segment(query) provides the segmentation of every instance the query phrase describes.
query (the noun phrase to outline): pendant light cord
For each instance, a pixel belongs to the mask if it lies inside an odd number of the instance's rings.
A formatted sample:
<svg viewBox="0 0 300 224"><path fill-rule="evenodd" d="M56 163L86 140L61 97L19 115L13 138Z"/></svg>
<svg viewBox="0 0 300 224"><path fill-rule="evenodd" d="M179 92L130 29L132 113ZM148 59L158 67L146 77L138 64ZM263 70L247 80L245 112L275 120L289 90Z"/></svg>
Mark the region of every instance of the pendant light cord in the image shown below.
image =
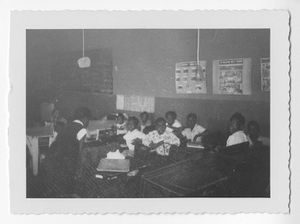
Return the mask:
<svg viewBox="0 0 300 224"><path fill-rule="evenodd" d="M83 36L83 59L85 57L84 54L84 29L82 30Z"/></svg>
<svg viewBox="0 0 300 224"><path fill-rule="evenodd" d="M200 66L200 62L199 59L200 61L199 57L200 43L200 29L198 29L197 32L197 64L198 62Z"/></svg>

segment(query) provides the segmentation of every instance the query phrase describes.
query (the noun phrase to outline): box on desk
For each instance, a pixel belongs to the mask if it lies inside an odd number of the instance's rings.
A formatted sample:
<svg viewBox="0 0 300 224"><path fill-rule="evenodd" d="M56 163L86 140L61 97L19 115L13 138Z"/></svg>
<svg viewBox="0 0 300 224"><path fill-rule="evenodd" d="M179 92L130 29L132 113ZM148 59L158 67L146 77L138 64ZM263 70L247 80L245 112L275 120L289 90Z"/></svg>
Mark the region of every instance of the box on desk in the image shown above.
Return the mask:
<svg viewBox="0 0 300 224"><path fill-rule="evenodd" d="M173 164L157 170L147 173L142 176L141 189L141 197L153 198L154 197L206 197L223 196L224 189L226 184L227 177L214 169L209 167L202 167L200 168L190 159L177 163Z"/></svg>

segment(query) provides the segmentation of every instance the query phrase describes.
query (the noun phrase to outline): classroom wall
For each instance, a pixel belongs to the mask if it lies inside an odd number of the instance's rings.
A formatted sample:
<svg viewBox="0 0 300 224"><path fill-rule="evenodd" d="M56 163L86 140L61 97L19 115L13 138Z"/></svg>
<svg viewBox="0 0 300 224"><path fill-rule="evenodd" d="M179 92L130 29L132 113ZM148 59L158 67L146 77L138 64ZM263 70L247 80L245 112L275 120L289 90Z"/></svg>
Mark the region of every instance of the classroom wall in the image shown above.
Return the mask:
<svg viewBox="0 0 300 224"><path fill-rule="evenodd" d="M268 29L256 30L238 30L200 30L200 60L207 60L207 84L208 94L189 95L175 93L175 63L179 62L196 61L197 30L85 30L86 49L96 49L112 47L114 69L113 74L114 94L156 96L155 116L163 116L167 110L175 110L178 114L178 119L184 123L186 115L190 112L194 112L198 115L200 124L212 130L220 130L226 135L228 120L234 112L238 111L245 115L247 121L254 119L261 124L262 134L269 136L270 106L270 92L260 92L260 57L270 57L270 33ZM41 72L40 79L47 80L48 75L47 60L51 60L52 53L63 52L71 52L80 50L82 41L81 30L75 30L57 31L32 32L28 40L30 60L27 64L32 68L39 67ZM252 96L212 95L212 63L215 59L252 58L252 70L251 74ZM93 111L93 115L100 118L111 112L116 112L115 95L104 95L79 92L54 92L56 105L66 117L71 117L71 111L78 106L86 105ZM38 72L33 72L27 71L28 80L34 80ZM43 45L38 52L34 50ZM41 52L47 52L43 58ZM127 112L134 115L139 115L134 112Z"/></svg>

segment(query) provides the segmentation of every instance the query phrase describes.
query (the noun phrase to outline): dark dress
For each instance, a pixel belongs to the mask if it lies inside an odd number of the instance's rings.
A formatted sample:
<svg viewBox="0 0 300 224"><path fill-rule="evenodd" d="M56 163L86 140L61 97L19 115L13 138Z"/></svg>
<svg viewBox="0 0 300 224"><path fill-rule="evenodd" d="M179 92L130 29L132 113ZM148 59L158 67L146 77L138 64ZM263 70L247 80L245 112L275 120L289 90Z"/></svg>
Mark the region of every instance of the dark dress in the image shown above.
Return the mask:
<svg viewBox="0 0 300 224"><path fill-rule="evenodd" d="M78 166L79 154L79 140L77 140L77 135L80 130L84 128L81 124L75 122L71 122L58 135L56 140L51 146L48 154L45 160L44 166L46 173L46 183L50 192L50 197L69 197L76 192L76 178Z"/></svg>

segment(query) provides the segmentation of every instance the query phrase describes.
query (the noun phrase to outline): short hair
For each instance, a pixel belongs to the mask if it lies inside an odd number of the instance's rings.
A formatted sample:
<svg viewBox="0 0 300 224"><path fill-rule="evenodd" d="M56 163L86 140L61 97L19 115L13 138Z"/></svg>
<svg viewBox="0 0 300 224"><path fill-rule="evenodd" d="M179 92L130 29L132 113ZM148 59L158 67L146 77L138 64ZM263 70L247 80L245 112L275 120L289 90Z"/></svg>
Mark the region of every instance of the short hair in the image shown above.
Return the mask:
<svg viewBox="0 0 300 224"><path fill-rule="evenodd" d="M125 120L125 117L123 113L118 113L117 116L118 117L123 118L121 119Z"/></svg>
<svg viewBox="0 0 300 224"><path fill-rule="evenodd" d="M245 118L242 114L237 112L238 113L235 113L231 116L230 121L234 119L236 119L238 121L239 125L240 126L244 126L245 124Z"/></svg>
<svg viewBox="0 0 300 224"><path fill-rule="evenodd" d="M192 118L196 120L197 120L197 115L193 113L189 113L191 114L188 114L187 118Z"/></svg>
<svg viewBox="0 0 300 224"><path fill-rule="evenodd" d="M137 127L139 125L139 121L138 118L134 117L136 116L133 116L129 117L128 121L132 121L133 122L135 127Z"/></svg>
<svg viewBox="0 0 300 224"><path fill-rule="evenodd" d="M249 121L247 125L248 130L250 127L250 126L254 126L258 131L260 131L260 127L258 123L256 121L252 120L253 121Z"/></svg>
<svg viewBox="0 0 300 224"><path fill-rule="evenodd" d="M155 120L155 124L157 124L161 122L164 122L162 123L166 124L166 120L162 117L160 117Z"/></svg>
<svg viewBox="0 0 300 224"><path fill-rule="evenodd" d="M142 117L144 115L148 117L149 117L149 113L145 111L141 113L140 116Z"/></svg>
<svg viewBox="0 0 300 224"><path fill-rule="evenodd" d="M166 111L165 117L169 116L169 115L173 117L175 120L177 116L176 112L172 111L168 111L167 113Z"/></svg>
<svg viewBox="0 0 300 224"><path fill-rule="evenodd" d="M75 119L79 119L79 120L84 118L88 118L88 120L91 116L91 111L86 107L80 107L76 109L75 110L74 115L75 113Z"/></svg>

